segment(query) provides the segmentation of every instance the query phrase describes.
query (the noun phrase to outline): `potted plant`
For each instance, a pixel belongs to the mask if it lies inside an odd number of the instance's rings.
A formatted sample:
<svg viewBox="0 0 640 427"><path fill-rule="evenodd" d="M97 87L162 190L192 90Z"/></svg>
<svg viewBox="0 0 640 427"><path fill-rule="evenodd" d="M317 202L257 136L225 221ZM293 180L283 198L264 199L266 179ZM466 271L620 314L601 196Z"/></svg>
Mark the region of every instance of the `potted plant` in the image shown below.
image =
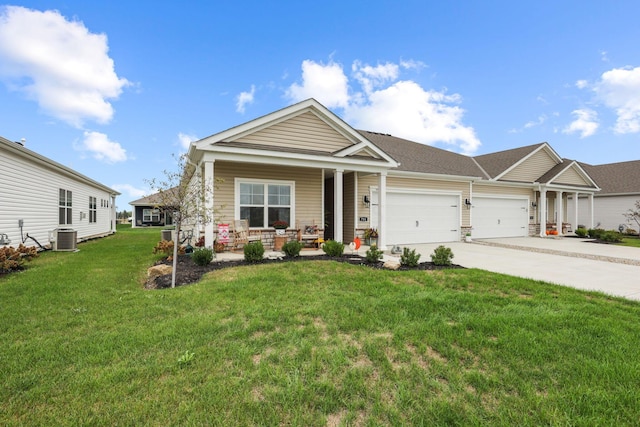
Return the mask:
<svg viewBox="0 0 640 427"><path fill-rule="evenodd" d="M221 242L220 242L216 239L214 242L214 249L215 253L220 253L224 252L225 248L225 244Z"/></svg>
<svg viewBox="0 0 640 427"><path fill-rule="evenodd" d="M365 244L369 246L373 244L377 245L378 231L374 228L369 228L364 231Z"/></svg>
<svg viewBox="0 0 640 427"><path fill-rule="evenodd" d="M470 242L472 241L471 236L471 232L467 232L465 235L465 242Z"/></svg>
<svg viewBox="0 0 640 427"><path fill-rule="evenodd" d="M276 235L283 235L285 234L285 230L287 229L289 225L287 221L282 220L278 220L273 222L272 227L276 229Z"/></svg>

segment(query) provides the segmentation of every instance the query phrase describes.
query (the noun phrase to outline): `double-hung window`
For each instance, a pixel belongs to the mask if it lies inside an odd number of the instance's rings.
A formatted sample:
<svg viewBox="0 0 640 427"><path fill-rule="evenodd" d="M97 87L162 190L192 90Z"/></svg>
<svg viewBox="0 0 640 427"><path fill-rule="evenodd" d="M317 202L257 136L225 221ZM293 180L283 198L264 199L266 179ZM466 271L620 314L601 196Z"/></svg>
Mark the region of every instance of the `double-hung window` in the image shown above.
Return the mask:
<svg viewBox="0 0 640 427"><path fill-rule="evenodd" d="M160 220L160 213L159 209L143 209L143 222L159 222Z"/></svg>
<svg viewBox="0 0 640 427"><path fill-rule="evenodd" d="M72 225L72 192L68 190L59 189L59 225Z"/></svg>
<svg viewBox="0 0 640 427"><path fill-rule="evenodd" d="M236 187L239 198L238 202L239 218L248 220L249 226L259 228L270 228L275 221L285 221L291 225L293 217L293 202L294 186L293 182L277 181L270 181L266 182L245 180L238 180Z"/></svg>
<svg viewBox="0 0 640 427"><path fill-rule="evenodd" d="M96 223L97 221L97 198L95 197L90 196L89 199L89 223Z"/></svg>

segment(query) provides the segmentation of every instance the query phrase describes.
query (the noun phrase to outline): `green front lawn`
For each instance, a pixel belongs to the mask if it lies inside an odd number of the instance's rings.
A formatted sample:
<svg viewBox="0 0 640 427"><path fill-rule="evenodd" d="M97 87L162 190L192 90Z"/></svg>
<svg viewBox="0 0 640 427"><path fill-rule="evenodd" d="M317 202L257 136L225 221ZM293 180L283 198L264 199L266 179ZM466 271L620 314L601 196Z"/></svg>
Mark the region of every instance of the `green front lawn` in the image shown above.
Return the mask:
<svg viewBox="0 0 640 427"><path fill-rule="evenodd" d="M640 238L636 236L634 237L624 237L622 243L619 244L623 246L638 247L640 248Z"/></svg>
<svg viewBox="0 0 640 427"><path fill-rule="evenodd" d="M82 244L78 253L46 253L32 262L27 271L0 278L0 377L0 425L316 425L636 425L640 417L640 303L476 270L455 270L436 272L389 272L331 262L311 262L254 266L215 271L199 284L161 291L143 291L141 281L145 269L156 257L150 252L159 238L159 230L124 229L115 236Z"/></svg>

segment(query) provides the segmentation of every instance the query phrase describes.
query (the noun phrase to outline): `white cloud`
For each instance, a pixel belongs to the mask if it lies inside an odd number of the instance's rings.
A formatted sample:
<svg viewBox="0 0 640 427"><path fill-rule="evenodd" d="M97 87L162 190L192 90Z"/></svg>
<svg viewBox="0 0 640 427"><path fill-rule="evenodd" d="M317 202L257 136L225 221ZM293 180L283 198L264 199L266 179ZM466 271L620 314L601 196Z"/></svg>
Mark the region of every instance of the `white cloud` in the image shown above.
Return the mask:
<svg viewBox="0 0 640 427"><path fill-rule="evenodd" d="M352 70L355 78L360 84L365 92L365 93L370 94L374 88L382 86L387 83L397 80L399 72L399 66L396 64L388 63L374 67L367 65L362 65L359 61L355 61L352 66Z"/></svg>
<svg viewBox="0 0 640 427"><path fill-rule="evenodd" d="M249 92L241 92L237 97L236 107L236 111L243 114L245 111L245 106L248 104L252 104L254 101L255 89L255 85L251 85L251 88Z"/></svg>
<svg viewBox="0 0 640 427"><path fill-rule="evenodd" d="M608 52L603 50L603 51L600 52L602 62L609 62L608 53Z"/></svg>
<svg viewBox="0 0 640 427"><path fill-rule="evenodd" d="M348 86L348 78L344 73L341 65L331 61L326 65L309 60L305 60L302 64L302 84L294 83L286 90L286 96L293 101L298 102L310 98L314 98L328 108L342 108L347 107L349 103Z"/></svg>
<svg viewBox="0 0 640 427"><path fill-rule="evenodd" d="M610 108L614 109L618 117L613 131L620 134L635 133L640 132L640 67L635 68L623 68L613 69L603 73L600 80L596 85L594 89L601 100Z"/></svg>
<svg viewBox="0 0 640 427"><path fill-rule="evenodd" d="M372 66L355 61L352 66L353 79L360 85L362 91L349 92L349 79L345 74L341 65L331 62L326 65L309 60L305 60L302 65L302 84L295 83L287 89L286 95L293 101L299 101L312 97L330 108L341 108L348 123L357 128L388 133L411 140L430 145L442 143L459 147L459 151L468 154L474 153L481 144L472 127L464 125L462 121L464 111L459 105L462 97L458 94L448 94L446 90L439 91L423 89L418 83L408 80L399 80L401 70L397 64L389 63ZM403 70L420 63L404 61Z"/></svg>
<svg viewBox="0 0 640 427"><path fill-rule="evenodd" d="M566 134L580 133L580 138L589 137L595 133L599 126L597 117L597 113L593 110L585 108L572 111L572 115L575 115L575 120L561 131Z"/></svg>
<svg viewBox="0 0 640 427"><path fill-rule="evenodd" d="M108 100L118 98L123 88L129 84L127 80L116 75L113 61L108 55L107 35L90 33L82 22L66 20L58 11L38 11L16 6L0 7L0 76L12 90L20 91L36 101L46 113L77 127L81 127L85 120L92 120L101 123L108 123L115 112Z"/></svg>
<svg viewBox="0 0 640 427"><path fill-rule="evenodd" d="M92 153L93 157L101 161L105 161L107 163L114 163L128 160L127 159L126 150L117 142L110 141L107 136L108 135L99 132L85 131L81 149Z"/></svg>
<svg viewBox="0 0 640 427"><path fill-rule="evenodd" d="M546 121L548 117L547 116L543 114L544 115L539 116L537 120L533 121L530 121L525 124L524 127L526 129L542 125Z"/></svg>
<svg viewBox="0 0 640 427"><path fill-rule="evenodd" d="M583 89L587 87L588 85L588 84L587 80L578 80L577 82L576 80L575 86L580 89Z"/></svg>
<svg viewBox="0 0 640 427"><path fill-rule="evenodd" d="M189 149L191 142L196 141L199 139L197 136L180 132L178 135L178 139L181 147L185 152Z"/></svg>
<svg viewBox="0 0 640 427"><path fill-rule="evenodd" d="M128 196L136 199L141 198L150 193L150 190L146 189L140 189L133 186L129 184L115 184L110 187L123 194L127 194Z"/></svg>

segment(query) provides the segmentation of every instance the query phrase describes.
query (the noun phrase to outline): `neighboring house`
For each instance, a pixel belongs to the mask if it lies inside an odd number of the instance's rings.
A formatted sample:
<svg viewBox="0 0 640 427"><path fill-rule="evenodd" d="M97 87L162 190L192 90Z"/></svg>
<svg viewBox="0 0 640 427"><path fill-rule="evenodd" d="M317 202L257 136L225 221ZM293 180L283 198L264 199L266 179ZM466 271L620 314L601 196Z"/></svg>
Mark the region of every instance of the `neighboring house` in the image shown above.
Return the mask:
<svg viewBox="0 0 640 427"><path fill-rule="evenodd" d="M561 233L577 226L578 211L567 209L567 198L577 195L591 198L600 189L579 163L561 158L547 143L543 143L475 157L466 156L384 134L356 130L315 100L310 99L192 143L188 153L190 163L199 168L204 182L197 185L216 183L214 198L208 203L218 210L223 222L246 218L252 228L262 230L263 240L270 241L272 222L285 219L293 228L302 229L312 222L324 229L324 237L346 242L362 235L367 228L378 229L378 245L460 241L468 231L476 238L546 235L547 230L554 229ZM209 223L199 228L205 237L205 244L211 246L215 237L216 225Z"/></svg>
<svg viewBox="0 0 640 427"><path fill-rule="evenodd" d="M598 165L581 164L584 170L597 182L601 189L594 199L594 226L606 229L618 230L620 226L629 227L638 231L638 226L634 221L629 222L624 215L630 209L635 209L635 202L640 200L640 160ZM588 200L579 197L579 212L588 211ZM580 214L579 224L589 225L589 218ZM573 198L570 203L573 207Z"/></svg>
<svg viewBox="0 0 640 427"><path fill-rule="evenodd" d="M109 235L116 232L116 197L120 193L54 161L25 148L22 144L0 137L0 246L5 245L18 246L21 242L28 246L36 246L47 247L56 234L52 233L55 229L75 230L77 241Z"/></svg>
<svg viewBox="0 0 640 427"><path fill-rule="evenodd" d="M171 225L173 224L173 219L170 213L163 209L164 199L156 193L128 203L132 206L132 227L160 226ZM169 189L168 192L170 192L174 189Z"/></svg>

